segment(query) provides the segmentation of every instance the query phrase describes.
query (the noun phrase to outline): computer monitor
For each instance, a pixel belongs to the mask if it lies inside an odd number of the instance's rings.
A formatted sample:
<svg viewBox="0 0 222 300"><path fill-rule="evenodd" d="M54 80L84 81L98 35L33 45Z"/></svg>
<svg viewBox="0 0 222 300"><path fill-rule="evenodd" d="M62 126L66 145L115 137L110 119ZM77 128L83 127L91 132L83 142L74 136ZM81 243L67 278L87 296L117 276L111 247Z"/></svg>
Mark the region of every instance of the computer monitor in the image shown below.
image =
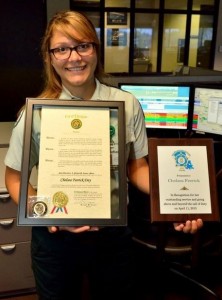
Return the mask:
<svg viewBox="0 0 222 300"><path fill-rule="evenodd" d="M146 128L171 129L179 129L186 130L188 127L188 115L189 111L190 91L191 90L190 86L179 85L175 84L174 85L166 84L168 85L161 84L157 85L145 84L119 84L120 88L133 94L137 98L140 103L144 113L145 119Z"/></svg>
<svg viewBox="0 0 222 300"><path fill-rule="evenodd" d="M209 133L218 135L222 135L222 88L214 87L197 87L197 85L194 89L194 105L193 109L192 130L198 132Z"/></svg>

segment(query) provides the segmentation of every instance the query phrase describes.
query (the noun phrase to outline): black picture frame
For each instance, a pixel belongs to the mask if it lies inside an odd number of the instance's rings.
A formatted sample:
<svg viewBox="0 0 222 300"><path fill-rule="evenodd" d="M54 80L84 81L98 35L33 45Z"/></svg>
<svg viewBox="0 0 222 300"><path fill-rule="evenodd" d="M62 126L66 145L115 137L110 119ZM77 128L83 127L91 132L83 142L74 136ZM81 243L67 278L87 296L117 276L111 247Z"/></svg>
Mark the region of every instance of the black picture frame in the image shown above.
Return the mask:
<svg viewBox="0 0 222 300"><path fill-rule="evenodd" d="M26 100L25 119L24 142L22 164L22 172L18 211L18 225L39 226L81 226L85 225L94 226L125 226L127 223L127 182L125 156L125 106L123 101L90 101L47 99L29 98ZM41 143L41 127L43 112L46 108L53 113L53 109L57 109L60 112L63 108L73 112L79 109L85 109L89 111L97 110L108 110L109 120L109 149L108 149L110 157L118 152L113 164L114 158L110 159L110 173L108 170L110 181L110 210L111 212L109 217L78 217L69 216L59 217L49 216L49 211L48 207L53 199L53 195L38 195L38 179L36 189L37 196L28 196L28 187L30 178L30 174L32 170L31 159L31 155L34 146L36 149L36 140L33 145L33 133L38 126L40 131L39 144ZM113 130L116 131L116 142L113 146ZM47 185L53 186L54 182L53 175L50 181ZM39 116L40 124L37 125L35 114ZM38 159L38 163L42 161L39 153ZM49 172L54 172L54 168L50 168ZM70 190L75 189L75 187L70 186ZM37 152L40 151L39 146L37 146Z"/></svg>

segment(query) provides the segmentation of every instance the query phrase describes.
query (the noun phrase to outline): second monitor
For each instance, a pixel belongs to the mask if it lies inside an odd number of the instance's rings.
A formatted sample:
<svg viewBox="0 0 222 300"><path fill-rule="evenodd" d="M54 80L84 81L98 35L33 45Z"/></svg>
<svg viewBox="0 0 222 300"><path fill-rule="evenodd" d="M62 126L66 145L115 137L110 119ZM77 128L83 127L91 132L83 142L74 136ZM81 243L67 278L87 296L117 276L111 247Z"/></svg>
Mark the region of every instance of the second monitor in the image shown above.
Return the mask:
<svg viewBox="0 0 222 300"><path fill-rule="evenodd" d="M209 85L207 86L203 86L195 87L194 92L194 107L193 111L192 130L197 132L208 133L218 135L222 135L222 91L221 87L218 87Z"/></svg>

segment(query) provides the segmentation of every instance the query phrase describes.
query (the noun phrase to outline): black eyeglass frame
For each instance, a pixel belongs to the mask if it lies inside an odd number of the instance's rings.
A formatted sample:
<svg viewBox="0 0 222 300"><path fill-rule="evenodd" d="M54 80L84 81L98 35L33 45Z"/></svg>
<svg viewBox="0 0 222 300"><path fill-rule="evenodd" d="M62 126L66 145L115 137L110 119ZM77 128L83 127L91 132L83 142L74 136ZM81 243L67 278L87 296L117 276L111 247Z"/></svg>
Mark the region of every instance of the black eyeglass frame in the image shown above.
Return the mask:
<svg viewBox="0 0 222 300"><path fill-rule="evenodd" d="M78 55L82 56L86 56L90 55L91 54L84 55L84 54L82 55L82 53L79 53L77 49L78 49L79 46L86 45L92 45L93 47L93 49L95 49L96 43L92 42L84 42L86 43L81 43L73 47L58 47L51 49L49 49L49 53L52 53L55 58L55 59L60 60L62 60L69 59L72 53L72 51L76 51ZM60 49L62 48L68 48L70 51L69 56L66 58L62 59L58 59L55 54L55 52L54 54L55 50Z"/></svg>

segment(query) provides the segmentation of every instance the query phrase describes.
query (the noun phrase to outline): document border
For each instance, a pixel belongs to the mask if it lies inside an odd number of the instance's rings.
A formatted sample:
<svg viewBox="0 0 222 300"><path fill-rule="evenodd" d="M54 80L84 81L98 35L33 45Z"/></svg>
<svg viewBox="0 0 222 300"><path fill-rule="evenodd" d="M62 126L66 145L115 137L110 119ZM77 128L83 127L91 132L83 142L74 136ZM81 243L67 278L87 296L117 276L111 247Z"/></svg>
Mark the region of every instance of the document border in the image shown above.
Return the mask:
<svg viewBox="0 0 222 300"><path fill-rule="evenodd" d="M124 101L120 101L92 100L89 101L85 100L67 100L51 99L27 98L26 101L25 113L24 144L23 148L22 165L21 174L22 172L18 209L18 218L17 223L18 225L39 226L81 226L85 225L94 226L126 226L127 222L127 183L125 151L125 105ZM28 208L27 204L28 192L28 186L30 178L30 156L32 136L33 111L37 109L41 110L44 106L62 108L66 107L95 108L107 108L111 111L113 109L117 110L118 134L118 161L119 163L117 167L118 177L118 188L119 217L103 218L59 218L29 218L27 212Z"/></svg>
<svg viewBox="0 0 222 300"><path fill-rule="evenodd" d="M150 182L151 221L153 222L160 221L160 222L167 221L183 222L187 220L191 220L199 218L203 219L205 221L220 221L219 210L219 205L217 195L216 179L214 161L214 156L213 143L212 139L203 138L199 139L191 138L193 139L183 138L179 139L169 138L150 138L148 143L149 151ZM206 146L207 152L207 156L208 170L205 171L209 173L209 186L211 201L211 206L212 212L208 214L195 213L169 214L161 214L160 209L160 194L159 177L158 154L158 146L193 146L191 147L200 146Z"/></svg>

